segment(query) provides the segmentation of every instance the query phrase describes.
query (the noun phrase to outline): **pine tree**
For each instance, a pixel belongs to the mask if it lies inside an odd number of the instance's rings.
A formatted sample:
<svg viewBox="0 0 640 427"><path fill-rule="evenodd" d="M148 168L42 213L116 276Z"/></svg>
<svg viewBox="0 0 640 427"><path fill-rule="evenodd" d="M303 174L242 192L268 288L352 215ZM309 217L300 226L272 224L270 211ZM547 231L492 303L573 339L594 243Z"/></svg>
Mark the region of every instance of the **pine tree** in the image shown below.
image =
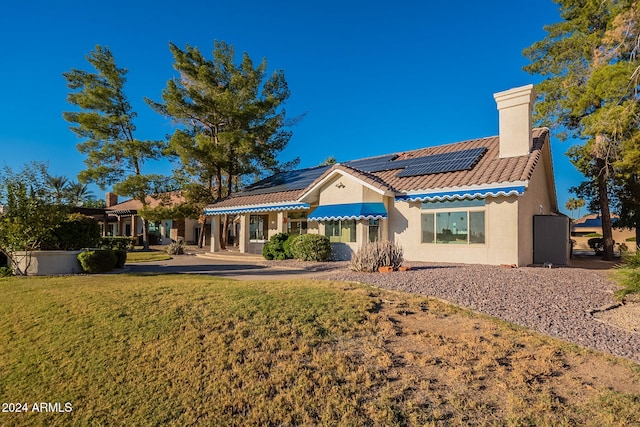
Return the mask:
<svg viewBox="0 0 640 427"><path fill-rule="evenodd" d="M292 134L286 128L288 124L283 106L290 94L283 71L275 71L268 77L266 59L256 66L246 52L240 64L235 64L235 52L233 46L218 41L214 42L213 59L209 60L202 55L198 48L187 45L184 50L170 42L170 50L174 58L174 67L179 73L179 78L170 79L162 94L163 102L147 101L153 109L182 126L171 136L170 147L181 159L183 181L188 183L186 194L192 204L201 207L208 203L219 200L238 190L243 177L270 171L274 172L293 166L295 162L283 165L275 158L286 146ZM223 222L228 226L228 218ZM224 229L221 236L226 236ZM224 237L221 241L224 247Z"/></svg>
<svg viewBox="0 0 640 427"><path fill-rule="evenodd" d="M631 41L638 35L630 34L638 28L636 19L638 7L638 1L592 0L557 0L563 21L546 27L547 36L523 51L532 63L524 68L528 72L541 75L544 79L536 88L540 98L536 105L536 115L543 124L556 127L562 131L559 135L561 139L576 138L584 140L584 144L568 151L571 160L587 179L581 189L597 199L603 222L604 259L613 259L613 242L611 228L610 197L612 183L618 175L617 165L624 156L624 142L639 130L633 112L638 101L637 92L632 76L638 64ZM597 190L587 190L588 185Z"/></svg>
<svg viewBox="0 0 640 427"><path fill-rule="evenodd" d="M85 160L86 169L78 175L82 183L96 182L102 190L111 185L116 193L141 201L143 207L147 207L147 196L164 191L166 178L157 174L142 174L142 166L144 162L160 158L166 143L159 141L138 140L133 134L136 130L133 120L136 116L124 92L127 70L116 66L114 57L108 48L97 46L87 57L87 61L96 69L95 73L75 69L63 74L71 91L67 99L71 105L78 107L81 111L63 112L65 120L76 125L70 129L84 141L77 145L78 150L87 156ZM148 220L143 219L143 247L148 250Z"/></svg>

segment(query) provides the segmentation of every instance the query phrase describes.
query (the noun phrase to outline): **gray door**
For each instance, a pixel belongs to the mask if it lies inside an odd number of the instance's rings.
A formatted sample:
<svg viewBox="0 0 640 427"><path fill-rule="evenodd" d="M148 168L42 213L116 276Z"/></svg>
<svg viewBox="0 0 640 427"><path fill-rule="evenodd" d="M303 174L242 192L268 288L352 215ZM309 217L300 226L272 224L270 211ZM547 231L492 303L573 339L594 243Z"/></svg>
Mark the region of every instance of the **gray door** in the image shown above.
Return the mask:
<svg viewBox="0 0 640 427"><path fill-rule="evenodd" d="M543 264L547 262L557 265L565 265L568 263L570 254L570 231L569 218L565 216L553 215L534 215L534 252L533 254L534 264Z"/></svg>

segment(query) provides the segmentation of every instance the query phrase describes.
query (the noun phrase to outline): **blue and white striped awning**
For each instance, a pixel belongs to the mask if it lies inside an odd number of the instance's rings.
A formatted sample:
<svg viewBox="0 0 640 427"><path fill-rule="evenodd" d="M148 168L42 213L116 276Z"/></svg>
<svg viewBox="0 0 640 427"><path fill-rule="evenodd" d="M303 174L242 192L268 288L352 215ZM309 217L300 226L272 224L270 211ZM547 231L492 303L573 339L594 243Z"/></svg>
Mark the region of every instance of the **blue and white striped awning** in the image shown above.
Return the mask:
<svg viewBox="0 0 640 427"><path fill-rule="evenodd" d="M353 220L370 219L387 219L387 212L383 203L352 203L350 204L322 205L318 207L306 218L311 221Z"/></svg>
<svg viewBox="0 0 640 427"><path fill-rule="evenodd" d="M423 202L428 201L446 201L493 197L502 196L508 196L515 195L520 196L524 194L525 186L512 186L508 187L504 187L482 188L457 191L449 191L431 192L398 196L394 199L397 201L419 201Z"/></svg>
<svg viewBox="0 0 640 427"><path fill-rule="evenodd" d="M204 215L218 215L231 214L254 213L278 211L291 210L302 210L309 209L309 204L292 202L293 203L265 204L260 205L240 206L217 208L204 208Z"/></svg>

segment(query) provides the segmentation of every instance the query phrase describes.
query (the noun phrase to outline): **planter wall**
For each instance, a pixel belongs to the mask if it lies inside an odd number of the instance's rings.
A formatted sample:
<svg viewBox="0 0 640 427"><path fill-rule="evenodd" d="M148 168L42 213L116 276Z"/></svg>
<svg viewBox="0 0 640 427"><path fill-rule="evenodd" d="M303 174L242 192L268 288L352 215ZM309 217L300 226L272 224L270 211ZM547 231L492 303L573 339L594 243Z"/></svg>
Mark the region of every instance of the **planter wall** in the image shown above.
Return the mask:
<svg viewBox="0 0 640 427"><path fill-rule="evenodd" d="M31 252L30 262L25 252L15 252L14 259L22 271L26 271L27 275L38 275L42 276L49 275L57 275L82 273L82 269L76 257L83 251L80 250L76 251L37 251Z"/></svg>

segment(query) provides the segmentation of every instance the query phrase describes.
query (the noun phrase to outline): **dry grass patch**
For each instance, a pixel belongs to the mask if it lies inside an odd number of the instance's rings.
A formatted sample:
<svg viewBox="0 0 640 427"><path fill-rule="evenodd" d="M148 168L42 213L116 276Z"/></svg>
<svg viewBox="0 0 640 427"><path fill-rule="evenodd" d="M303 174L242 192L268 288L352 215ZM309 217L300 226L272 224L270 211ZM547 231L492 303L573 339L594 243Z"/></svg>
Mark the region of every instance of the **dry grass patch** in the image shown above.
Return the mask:
<svg viewBox="0 0 640 427"><path fill-rule="evenodd" d="M127 252L127 263L132 263L147 262L168 260L172 258L167 252L155 250L148 251L131 251Z"/></svg>
<svg viewBox="0 0 640 427"><path fill-rule="evenodd" d="M637 365L566 344L429 299L348 284L310 281L251 283L197 276L120 276L0 279L3 301L0 305L0 395L5 402L72 402L74 412L63 414L0 414L0 424L31 425L317 425L633 425L640 410L640 370Z"/></svg>

